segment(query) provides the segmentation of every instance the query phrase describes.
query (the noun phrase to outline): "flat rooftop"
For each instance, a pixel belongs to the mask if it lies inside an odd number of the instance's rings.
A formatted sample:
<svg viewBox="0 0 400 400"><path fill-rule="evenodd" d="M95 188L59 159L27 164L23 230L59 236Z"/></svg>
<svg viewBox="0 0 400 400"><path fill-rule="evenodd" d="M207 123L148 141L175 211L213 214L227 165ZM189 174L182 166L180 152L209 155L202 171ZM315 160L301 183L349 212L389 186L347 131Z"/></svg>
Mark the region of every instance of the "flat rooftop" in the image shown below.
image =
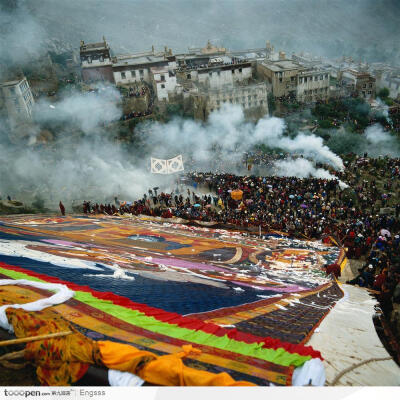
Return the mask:
<svg viewBox="0 0 400 400"><path fill-rule="evenodd" d="M157 62L161 62L163 61L167 62L168 61L163 58L165 57L148 55L144 56L138 56L136 57L132 55L131 57L127 56L120 57L118 56L116 57L117 61L112 64L115 66L138 65Z"/></svg>
<svg viewBox="0 0 400 400"><path fill-rule="evenodd" d="M320 73L321 74L328 74L331 72L327 69L323 68L309 68L305 70L299 72L299 75L311 75Z"/></svg>
<svg viewBox="0 0 400 400"><path fill-rule="evenodd" d="M352 75L359 77L363 77L370 76L372 77L370 73L367 71L358 71L354 69L347 69L342 72L350 73Z"/></svg>
<svg viewBox="0 0 400 400"><path fill-rule="evenodd" d="M80 51L82 52L86 51L101 50L107 49L109 48L108 45L103 42L98 42L100 43L92 43L84 44L81 46L80 47Z"/></svg>
<svg viewBox="0 0 400 400"><path fill-rule="evenodd" d="M277 72L286 70L290 70L302 68L299 64L294 62L291 60L278 60L280 61L265 62L262 64L271 70Z"/></svg>

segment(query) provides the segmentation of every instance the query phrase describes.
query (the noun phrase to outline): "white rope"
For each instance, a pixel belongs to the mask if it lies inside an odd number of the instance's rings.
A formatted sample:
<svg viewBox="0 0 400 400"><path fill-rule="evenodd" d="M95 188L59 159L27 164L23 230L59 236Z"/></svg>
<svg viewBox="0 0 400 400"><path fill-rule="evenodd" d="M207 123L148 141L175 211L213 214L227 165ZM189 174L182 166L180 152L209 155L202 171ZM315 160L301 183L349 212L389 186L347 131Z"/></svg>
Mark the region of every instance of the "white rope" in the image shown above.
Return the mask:
<svg viewBox="0 0 400 400"><path fill-rule="evenodd" d="M392 357L383 357L381 358L371 358L363 361L359 363L353 365L345 369L338 374L334 379L331 384L331 386L335 386L338 382L343 376L344 375L361 366L371 362L383 361L392 360Z"/></svg>
<svg viewBox="0 0 400 400"><path fill-rule="evenodd" d="M14 331L12 325L9 324L6 313L6 309L11 307L12 308L22 309L26 311L40 311L51 306L63 303L73 297L75 293L66 286L67 285L31 281L24 279L15 280L11 279L2 279L0 282L0 286L9 285L26 285L41 289L51 290L57 292L50 297L40 299L31 303L19 304L7 304L0 307L0 327L7 330L11 333Z"/></svg>

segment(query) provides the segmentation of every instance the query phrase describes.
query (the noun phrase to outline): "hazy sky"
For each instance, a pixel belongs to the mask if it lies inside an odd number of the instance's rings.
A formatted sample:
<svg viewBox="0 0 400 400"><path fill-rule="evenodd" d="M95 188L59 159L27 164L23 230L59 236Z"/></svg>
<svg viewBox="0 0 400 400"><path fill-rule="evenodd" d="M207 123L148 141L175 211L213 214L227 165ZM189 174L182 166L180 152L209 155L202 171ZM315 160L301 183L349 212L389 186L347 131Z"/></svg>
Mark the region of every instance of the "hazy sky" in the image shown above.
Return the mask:
<svg viewBox="0 0 400 400"><path fill-rule="evenodd" d="M31 0L26 2L38 19L40 26L45 28L50 37L65 40L77 47L81 38L87 41L98 41L104 34L116 51L138 51L151 48L152 43L159 49L166 45L177 51L184 50L189 46L203 46L208 39L232 49L238 49L250 47L265 47L265 40L271 40L277 47L288 51L299 50L312 51L320 55L340 56L344 53L357 57L377 59L398 57L400 32L400 0L177 0Z"/></svg>

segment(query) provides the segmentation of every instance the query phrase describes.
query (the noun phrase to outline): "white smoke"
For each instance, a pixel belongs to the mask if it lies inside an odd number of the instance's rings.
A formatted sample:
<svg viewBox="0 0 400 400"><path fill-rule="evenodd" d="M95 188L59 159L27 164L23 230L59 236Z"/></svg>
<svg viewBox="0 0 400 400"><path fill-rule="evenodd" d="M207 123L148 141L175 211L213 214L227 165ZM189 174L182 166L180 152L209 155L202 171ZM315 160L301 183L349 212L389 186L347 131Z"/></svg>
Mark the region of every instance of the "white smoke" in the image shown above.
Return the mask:
<svg viewBox="0 0 400 400"><path fill-rule="evenodd" d="M224 156L226 160L230 160L257 145L262 144L275 149L281 149L290 153L296 153L341 170L344 168L342 160L326 146L321 138L311 134L299 133L294 139L284 135L286 127L284 120L276 117L264 117L255 124L246 121L242 110L239 106L226 104L219 110L212 113L207 122L203 124L193 121L174 120L167 124L155 124L148 126L146 130L154 153L159 154L192 153L195 160L199 162L212 159L215 155L215 147Z"/></svg>
<svg viewBox="0 0 400 400"><path fill-rule="evenodd" d="M321 179L325 179L334 180L338 178L325 169L319 168L315 168L312 162L306 159L302 158L295 159L288 159L276 161L274 164L274 175L289 177L294 176L301 178L308 178L313 177ZM343 189L349 186L343 182L339 180L339 186Z"/></svg>
<svg viewBox="0 0 400 400"><path fill-rule="evenodd" d="M69 207L70 201L76 199L80 204L84 199L102 202L112 201L115 195L121 199L131 200L143 196L151 186L169 187L172 183L172 179L150 175L147 164L143 158L130 154L120 145L113 141L113 128L106 129L104 125L114 123L121 115L119 104L119 92L114 88L100 86L98 92L84 93L74 92L64 96L57 102L51 104L46 101L40 101L35 109L36 124L30 130L39 136L42 127L50 125L56 137L55 141L43 146L27 147L26 144L12 145L5 140L0 141L0 196L9 196L31 202L38 196L46 200L46 207L55 207L61 199ZM32 136L30 141L35 142L36 137Z"/></svg>
<svg viewBox="0 0 400 400"><path fill-rule="evenodd" d="M84 133L88 134L95 133L101 124L106 124L119 119L121 115L121 111L119 107L121 100L120 92L112 86L98 85L96 91L92 91L84 93L75 91L64 95L59 102L51 104L47 101L40 101L35 107L35 114L39 122L44 123L52 121L65 121L68 123L72 123L80 128Z"/></svg>
<svg viewBox="0 0 400 400"><path fill-rule="evenodd" d="M400 150L398 140L387 131L386 132L380 124L375 124L365 129L364 136L368 143L365 145L363 150L369 154L369 156L377 157L378 156L387 156L398 157L400 154Z"/></svg>
<svg viewBox="0 0 400 400"><path fill-rule="evenodd" d="M247 122L240 107L228 105L211 115L208 122L202 123L192 120L177 119L167 124L152 122L145 124L134 134L143 138L146 148L133 153L124 150L121 145L112 141L117 124L112 128L104 129L104 124L112 123L120 117L119 94L116 89L99 86L98 92L88 93L73 92L63 97L56 103L39 102L35 114L41 126L48 124L59 126L54 143L43 148L25 148L0 145L0 164L2 175L0 186L1 194L33 199L38 194L54 205L59 201L78 200L110 201L115 196L131 200L141 197L150 187L157 186L163 189L171 189L174 177L150 175L148 169L150 156L158 158L168 158L184 153L184 164L191 153L195 161L200 162L210 171L212 160L218 156L228 170L232 160L240 161L243 153L259 143L270 147L283 149L290 153L297 153L322 163L327 163L338 169L343 167L341 159L327 148L319 137L301 133L293 139L285 135L285 123L283 119L265 117L256 123ZM330 172L313 168L311 163L304 160L302 166L298 165L291 169L293 176L301 176L307 171L308 176L330 177Z"/></svg>
<svg viewBox="0 0 400 400"><path fill-rule="evenodd" d="M384 117L386 117L387 121L389 122L391 121L389 117L389 106L385 103L378 97L375 100L379 105L381 111Z"/></svg>

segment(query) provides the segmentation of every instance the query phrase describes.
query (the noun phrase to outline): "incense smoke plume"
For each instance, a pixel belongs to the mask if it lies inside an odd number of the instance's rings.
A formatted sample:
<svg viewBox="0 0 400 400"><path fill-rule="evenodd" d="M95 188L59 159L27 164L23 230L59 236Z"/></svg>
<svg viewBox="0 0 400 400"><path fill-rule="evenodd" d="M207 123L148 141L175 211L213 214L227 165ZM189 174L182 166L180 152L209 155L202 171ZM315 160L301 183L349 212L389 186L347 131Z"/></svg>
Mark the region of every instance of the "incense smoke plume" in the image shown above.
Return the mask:
<svg viewBox="0 0 400 400"><path fill-rule="evenodd" d="M206 123L202 124L198 122L178 119L174 120L167 124L154 123L143 127L144 132L148 135L148 143L154 153L166 158L171 155L182 153L191 154L197 168L207 168L207 165L203 166L204 162L214 160L217 154L225 164L225 168L229 168L229 162L250 149L256 145L264 144L272 149L279 149L292 154L298 154L316 161L330 165L334 168L340 170L344 168L342 160L326 146L321 138L311 134L299 133L293 139L285 134L286 125L283 119L265 116L255 124L245 120L243 111L239 106L231 105L224 105L221 109L212 113Z"/></svg>
<svg viewBox="0 0 400 400"><path fill-rule="evenodd" d="M337 177L333 175L328 171L324 169L320 168L315 168L312 162L306 159L302 158L295 159L279 160L274 163L274 175L289 177L295 176L301 178L308 178L313 177L321 179L328 179L330 180L337 179ZM349 186L343 182L339 180L339 186L343 189Z"/></svg>
<svg viewBox="0 0 400 400"><path fill-rule="evenodd" d="M384 156L399 157L400 153L400 149L398 139L396 138L388 132L384 130L380 124L374 124L366 129L363 135L366 141L362 150L367 153L372 157Z"/></svg>
<svg viewBox="0 0 400 400"><path fill-rule="evenodd" d="M0 146L0 197L10 196L30 202L39 197L45 200L47 207L56 206L59 200L67 201L67 206L73 200L80 203L85 199L104 202L112 201L115 196L132 199L143 196L150 184L154 186L169 185L169 181L157 176L150 177L146 164L142 157L130 154L110 137L110 125L121 117L121 110L118 102L121 94L113 87L98 86L98 92L85 93L75 92L64 94L58 102L52 103L43 100L38 103L35 110L36 123L29 126L30 142L36 146L27 146L25 140L18 144L10 143L7 139L8 131L2 123ZM43 146L36 142L42 128L49 126L56 130L55 140Z"/></svg>
<svg viewBox="0 0 400 400"><path fill-rule="evenodd" d="M44 101L38 103L36 112L38 124L60 127L55 143L50 146L25 148L0 144L0 161L3 177L0 183L0 193L32 199L40 195L45 197L49 203L57 204L59 199L77 200L90 199L98 201L109 201L115 196L130 199L141 197L150 187L158 186L172 191L174 178L157 175L150 175L148 166L150 157L167 158L183 153L185 162L192 155L194 169L212 170L213 161L218 158L221 168L229 172L235 172L233 165L239 165L243 153L258 144L265 144L272 148L279 148L292 154L297 153L316 161L329 164L336 169L343 169L341 158L327 148L319 137L302 133L293 138L285 136L285 124L282 119L265 117L256 123L247 122L240 107L228 105L211 115L208 122L202 123L191 120L176 119L166 124L154 122L143 124L137 133L145 137L145 148L127 151L119 144L110 140L109 128L103 128L120 117L121 112L118 106L119 92L111 87L99 86L97 92L87 94L74 92L64 96L59 102L51 104ZM290 170L295 176L302 176L307 170L307 176L332 178L328 171L314 168L309 160L295 161ZM289 163L279 165L279 170L287 174L289 170Z"/></svg>

